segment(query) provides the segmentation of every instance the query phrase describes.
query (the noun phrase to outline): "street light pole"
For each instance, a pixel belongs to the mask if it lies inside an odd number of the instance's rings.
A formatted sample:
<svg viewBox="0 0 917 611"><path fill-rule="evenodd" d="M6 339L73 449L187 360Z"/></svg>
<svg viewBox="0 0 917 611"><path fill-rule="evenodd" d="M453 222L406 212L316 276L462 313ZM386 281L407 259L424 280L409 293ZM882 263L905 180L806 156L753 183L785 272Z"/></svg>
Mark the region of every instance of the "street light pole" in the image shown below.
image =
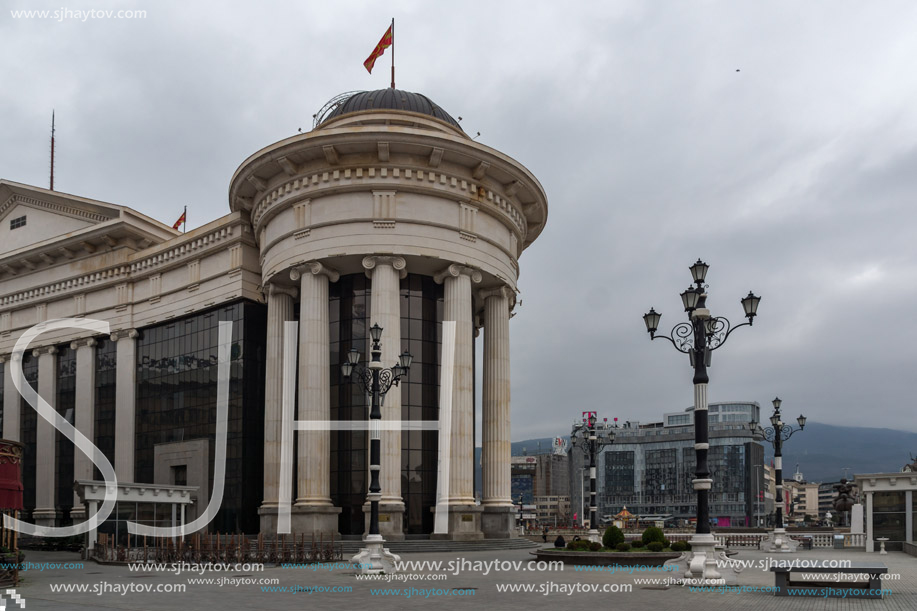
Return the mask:
<svg viewBox="0 0 917 611"><path fill-rule="evenodd" d="M783 512L782 444L796 432L803 430L806 423L806 417L801 415L797 418L798 430L782 422L780 409L782 401L777 397L773 401L774 413L770 419L772 426L762 429L756 421L749 422L749 427L753 432L772 444L774 451L775 485L776 490L775 513L775 530L769 537L769 551L777 551L782 552L795 551L796 543L786 536Z"/></svg>
<svg viewBox="0 0 917 611"><path fill-rule="evenodd" d="M370 482L367 498L370 502L370 519L369 532L364 540L367 545L350 561L360 567L360 571L366 574L395 573L394 563L401 559L384 547L384 540L379 531L379 504L382 495L380 482L381 460L381 409L385 396L392 386L397 386L401 378L407 375L412 361L412 355L406 351L399 356L399 363L390 368L383 368L381 361L381 340L383 328L376 324L369 330L372 342L370 360L367 367L359 363L360 353L354 348L348 353L346 362L342 363L342 376L349 381L353 375L364 391L371 396L370 427Z"/></svg>
<svg viewBox="0 0 917 611"><path fill-rule="evenodd" d="M670 342L679 351L688 355L694 371L694 419L696 463L695 478L692 483L697 496L696 531L691 541L692 555L685 576L689 578L700 578L717 581L722 580L714 557L716 541L711 533L709 519L709 494L712 484L708 464L709 439L708 434L708 411L707 388L709 381L707 370L711 362L712 352L722 346L735 329L753 324L760 298L751 292L741 300L747 322L734 326L724 317L713 317L706 305L705 279L709 266L699 259L689 268L695 286L687 289L680 296L689 320L675 326L668 336L658 335ZM652 308L643 318L651 339L655 339L661 316Z"/></svg>
<svg viewBox="0 0 917 611"><path fill-rule="evenodd" d="M590 529L587 537L592 541L597 542L601 540L597 526L596 457L600 447L613 443L615 435L613 429L618 427L608 425L606 417L602 424L597 426L597 413L593 411L583 412L582 424L575 422L571 436L571 446L580 447L589 459L590 489Z"/></svg>

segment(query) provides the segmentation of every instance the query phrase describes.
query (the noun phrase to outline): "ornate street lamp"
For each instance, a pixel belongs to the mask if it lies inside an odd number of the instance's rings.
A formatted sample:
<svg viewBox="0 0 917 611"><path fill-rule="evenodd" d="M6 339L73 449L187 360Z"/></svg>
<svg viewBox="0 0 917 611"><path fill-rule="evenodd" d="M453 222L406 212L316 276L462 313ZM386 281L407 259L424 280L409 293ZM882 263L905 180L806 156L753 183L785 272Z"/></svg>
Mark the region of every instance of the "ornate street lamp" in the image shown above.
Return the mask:
<svg viewBox="0 0 917 611"><path fill-rule="evenodd" d="M601 537L597 528L597 502L596 479L596 456L600 448L613 443L615 436L614 429L618 428L616 423L613 427L607 424L609 419L605 418L601 424L597 424L597 413L592 411L582 413L583 417L581 423L575 421L571 434L571 443L572 447L581 449L589 459L590 477L590 529L587 537L593 542L601 542Z"/></svg>
<svg viewBox="0 0 917 611"><path fill-rule="evenodd" d="M370 363L366 366L360 364L360 353L355 349L351 350L342 366L342 373L345 379L350 380L353 376L366 394L371 396L370 426L370 470L371 478L367 498L371 506L369 533L364 539L367 545L350 561L361 566L361 572L370 574L391 573L395 571L394 563L401 559L384 548L384 540L379 531L379 503L381 499L380 471L381 467L381 409L385 396L392 386L397 386L401 378L408 374L412 359L411 353L404 351L399 358L399 363L389 368L383 368L380 360L382 351L380 342L383 330L377 323L369 329L372 342Z"/></svg>
<svg viewBox="0 0 917 611"><path fill-rule="evenodd" d="M711 533L709 519L709 492L712 486L707 461L709 445L708 438L707 369L711 364L712 352L724 344L733 331L742 326L752 326L760 298L751 292L741 301L747 322L732 326L727 318L712 316L706 305L705 279L709 266L699 259L689 268L695 285L688 288L680 296L689 321L677 324L668 335L659 335L670 342L679 351L688 355L694 371L693 377L695 406L694 413L696 461L695 478L692 483L697 495L696 533L691 540L692 554L685 576L690 578L717 579L721 578L714 558L715 540ZM652 308L643 316L646 327L651 339L655 339L662 315Z"/></svg>
<svg viewBox="0 0 917 611"><path fill-rule="evenodd" d="M773 401L774 412L770 419L771 427L763 428L754 420L749 423L749 429L764 440L770 442L774 449L775 484L776 488L776 512L775 531L769 535L769 551L779 551L784 552L795 551L796 543L788 539L785 530L783 516L783 501L782 450L783 442L787 440L796 432L803 430L807 419L801 414L796 420L799 428L795 429L790 425L782 422L780 409L782 401L777 397Z"/></svg>

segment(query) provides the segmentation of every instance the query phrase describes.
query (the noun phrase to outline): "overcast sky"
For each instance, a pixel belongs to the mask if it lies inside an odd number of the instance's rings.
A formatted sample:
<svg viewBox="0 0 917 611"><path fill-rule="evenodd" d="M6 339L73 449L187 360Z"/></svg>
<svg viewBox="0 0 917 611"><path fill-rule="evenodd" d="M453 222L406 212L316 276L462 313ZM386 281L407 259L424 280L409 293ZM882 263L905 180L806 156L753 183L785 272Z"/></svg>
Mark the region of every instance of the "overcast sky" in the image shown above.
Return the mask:
<svg viewBox="0 0 917 611"><path fill-rule="evenodd" d="M57 110L57 190L132 207L171 225L188 204L190 229L228 213L227 187L234 170L251 152L310 127L313 113L338 92L388 87L390 50L367 75L362 63L395 17L397 86L426 94L461 121L466 133L522 162L541 180L549 200L548 227L520 259L522 302L512 323L513 439L566 434L581 411L596 409L601 417L653 421L693 403L689 360L661 339L650 343L641 318L651 305L661 312L664 330L685 319L678 294L690 284L689 265L699 257L710 263L708 305L714 313L741 322L740 298L752 290L763 297L754 327L739 329L712 358L709 401L754 400L766 405L778 394L789 416L802 411L813 421L917 430L917 35L917 2L812 1L388 2L189 3L183 2L4 2L0 22L0 178L47 187L50 111ZM145 9L145 19L12 19L10 9Z"/></svg>

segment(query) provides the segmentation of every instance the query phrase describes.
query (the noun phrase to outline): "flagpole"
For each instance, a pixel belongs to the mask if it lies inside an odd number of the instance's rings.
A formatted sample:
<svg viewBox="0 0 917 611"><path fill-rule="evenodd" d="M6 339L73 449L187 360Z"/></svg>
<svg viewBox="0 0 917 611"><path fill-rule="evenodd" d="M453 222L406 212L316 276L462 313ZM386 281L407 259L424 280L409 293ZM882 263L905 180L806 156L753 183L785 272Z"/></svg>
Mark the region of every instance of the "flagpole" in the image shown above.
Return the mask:
<svg viewBox="0 0 917 611"><path fill-rule="evenodd" d="M391 28L392 32L392 50L391 55L392 63L391 72L392 70L391 81L391 88L395 90L395 76L394 53L394 32L395 34L394 25L394 17L392 20L392 24Z"/></svg>
<svg viewBox="0 0 917 611"><path fill-rule="evenodd" d="M187 207L185 204L184 208L184 212L183 215L184 219L183 228L183 234L186 233L187 229Z"/></svg>

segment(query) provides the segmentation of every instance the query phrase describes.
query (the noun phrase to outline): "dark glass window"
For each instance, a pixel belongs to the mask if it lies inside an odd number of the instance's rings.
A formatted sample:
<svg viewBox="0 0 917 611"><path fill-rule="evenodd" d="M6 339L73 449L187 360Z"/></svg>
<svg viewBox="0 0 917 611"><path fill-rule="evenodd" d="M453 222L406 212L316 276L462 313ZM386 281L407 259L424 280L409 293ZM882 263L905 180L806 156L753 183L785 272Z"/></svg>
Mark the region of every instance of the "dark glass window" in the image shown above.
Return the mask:
<svg viewBox="0 0 917 611"><path fill-rule="evenodd" d="M603 505L614 508L627 503L619 501L623 497L629 497L635 493L635 451L608 451L603 454L605 467L605 487L606 501Z"/></svg>
<svg viewBox="0 0 917 611"><path fill-rule="evenodd" d="M35 499L37 432L37 413L28 403L24 397L20 397L20 440L24 445L24 451L22 465L22 474L24 486L23 496L24 514L24 519L31 521L31 511L35 509ZM27 351L23 356L22 366L24 378L37 392L38 386L38 358L34 357Z"/></svg>
<svg viewBox="0 0 917 611"><path fill-rule="evenodd" d="M344 276L329 286L329 328L331 376L331 419L337 421L368 420L368 402L365 395L353 381L344 380L341 375L340 366L349 351L355 349L361 352L364 362L367 357L367 344L370 297L370 283L363 273ZM330 485L333 504L342 509L339 519L340 534L361 534L364 530L363 503L368 489L368 433L364 431L332 431L330 437L331 456Z"/></svg>
<svg viewBox="0 0 917 611"><path fill-rule="evenodd" d="M96 368L94 421L94 443L114 467L115 429L116 381L116 351L117 343L107 338L97 338L96 355ZM99 468L94 465L94 480L103 480Z"/></svg>
<svg viewBox="0 0 917 611"><path fill-rule="evenodd" d="M266 330L266 311L263 305L247 302L233 304L142 330L137 347L137 379L135 459L135 482L154 482L154 447L161 443L206 438L210 440L209 487L213 491L214 459L216 440L216 409L219 321L233 321L231 355L225 488L221 508L209 526L210 531L256 533L260 527L257 510L262 501L263 483L264 354Z"/></svg>
<svg viewBox="0 0 917 611"><path fill-rule="evenodd" d="M0 363L0 437L3 433L4 411L4 405L5 377L5 363Z"/></svg>
<svg viewBox="0 0 917 611"><path fill-rule="evenodd" d="M74 498L73 484L74 480L74 444L60 431L55 430L56 440L56 458L55 463L56 499L55 506L61 515L58 525L62 526L71 524L70 513ZM76 378L76 351L67 346L58 346L58 370L57 393L55 406L57 413L70 423L74 425Z"/></svg>
<svg viewBox="0 0 917 611"><path fill-rule="evenodd" d="M11 230L19 228L25 226L27 218L26 216L22 216L10 220L10 228Z"/></svg>
<svg viewBox="0 0 917 611"><path fill-rule="evenodd" d="M436 284L432 277L410 274L401 281L401 320L402 342L399 352L408 349L413 357L410 373L401 383L402 420L422 420L435 421L439 419L439 392L443 286ZM433 531L435 516L431 508L435 506L436 482L438 459L438 431L402 431L402 495L405 505L405 517L404 532L408 534L427 534Z"/></svg>

